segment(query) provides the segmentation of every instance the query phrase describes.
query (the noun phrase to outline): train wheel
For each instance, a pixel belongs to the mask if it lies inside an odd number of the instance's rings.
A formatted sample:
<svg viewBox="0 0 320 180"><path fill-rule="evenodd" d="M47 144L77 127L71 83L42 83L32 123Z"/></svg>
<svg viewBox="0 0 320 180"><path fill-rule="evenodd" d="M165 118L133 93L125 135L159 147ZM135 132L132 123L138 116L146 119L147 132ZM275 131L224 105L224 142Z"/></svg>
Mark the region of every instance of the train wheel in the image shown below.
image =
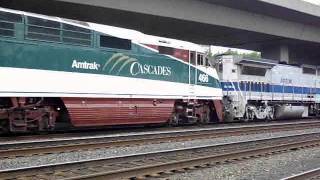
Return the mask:
<svg viewBox="0 0 320 180"><path fill-rule="evenodd" d="M8 134L9 132L9 125L8 120L0 120L0 134Z"/></svg>
<svg viewBox="0 0 320 180"><path fill-rule="evenodd" d="M202 115L201 113L200 119L200 123L202 124L206 124L210 123L211 119L211 111L209 107L210 106L204 105Z"/></svg>
<svg viewBox="0 0 320 180"><path fill-rule="evenodd" d="M179 118L177 114L173 114L170 119L169 121L169 125L172 126L178 126L179 124Z"/></svg>
<svg viewBox="0 0 320 180"><path fill-rule="evenodd" d="M49 127L49 118L47 116L43 116L41 121L39 121L39 131L48 131Z"/></svg>

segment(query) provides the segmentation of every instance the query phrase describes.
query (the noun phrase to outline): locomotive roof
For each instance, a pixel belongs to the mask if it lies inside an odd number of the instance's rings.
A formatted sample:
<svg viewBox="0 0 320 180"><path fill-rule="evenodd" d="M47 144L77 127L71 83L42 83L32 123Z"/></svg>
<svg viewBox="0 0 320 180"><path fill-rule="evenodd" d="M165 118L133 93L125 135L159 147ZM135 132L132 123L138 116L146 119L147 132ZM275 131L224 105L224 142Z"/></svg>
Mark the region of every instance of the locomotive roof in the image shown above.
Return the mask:
<svg viewBox="0 0 320 180"><path fill-rule="evenodd" d="M197 44L190 42L174 39L161 37L157 36L149 35L143 33L135 30L106 25L99 24L68 19L63 18L32 13L21 11L8 9L0 7L0 11L8 12L16 14L20 14L22 15L36 17L38 18L51 20L76 26L88 29L119 38L132 40L135 43L148 44L175 48L188 50L200 52L205 53L207 48L205 48Z"/></svg>
<svg viewBox="0 0 320 180"><path fill-rule="evenodd" d="M279 63L275 62L277 61L263 59L259 60L247 59L248 58L243 58L239 60L238 60L237 64L248 65L253 65L267 68L271 68Z"/></svg>
<svg viewBox="0 0 320 180"><path fill-rule="evenodd" d="M138 31L134 30L111 26L107 25L103 25L94 23L88 23L91 28L96 31L100 32L113 36L121 38L129 39L139 43L146 44L150 44L154 45L170 47L174 48L190 50L204 53L206 49L200 45L185 41L175 39L160 37L158 36L148 35Z"/></svg>
<svg viewBox="0 0 320 180"><path fill-rule="evenodd" d="M253 59L245 58L235 55L220 55L217 57L226 57L234 59L234 63L242 65L256 66L259 67L267 68L271 68L275 66L287 66L295 68L305 68L320 69L320 66L311 65L305 64L288 64L280 62L275 60L266 59L260 58L262 59Z"/></svg>

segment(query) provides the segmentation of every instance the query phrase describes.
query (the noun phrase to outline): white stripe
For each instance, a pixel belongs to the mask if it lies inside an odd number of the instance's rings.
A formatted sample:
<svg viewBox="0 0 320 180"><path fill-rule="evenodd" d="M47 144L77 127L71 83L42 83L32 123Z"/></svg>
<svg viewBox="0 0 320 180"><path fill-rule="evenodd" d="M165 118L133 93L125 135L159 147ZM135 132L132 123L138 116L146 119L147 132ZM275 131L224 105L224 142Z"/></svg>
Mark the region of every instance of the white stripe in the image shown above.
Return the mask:
<svg viewBox="0 0 320 180"><path fill-rule="evenodd" d="M79 73L53 71L0 67L0 96L4 97L9 96L24 96L59 97L90 97L113 98L146 98L169 99L191 99L195 98L200 99L222 99L222 90L218 88L214 88L201 86L193 86L188 84L155 80L132 78L115 76Z"/></svg>

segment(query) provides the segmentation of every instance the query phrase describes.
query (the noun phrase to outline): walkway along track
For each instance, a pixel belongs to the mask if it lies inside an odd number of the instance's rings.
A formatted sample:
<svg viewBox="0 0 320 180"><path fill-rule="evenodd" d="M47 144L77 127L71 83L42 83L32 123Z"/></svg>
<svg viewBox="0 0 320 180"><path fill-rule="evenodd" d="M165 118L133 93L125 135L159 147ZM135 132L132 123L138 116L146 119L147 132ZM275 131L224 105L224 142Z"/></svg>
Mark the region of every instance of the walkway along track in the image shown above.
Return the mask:
<svg viewBox="0 0 320 180"><path fill-rule="evenodd" d="M297 135L263 139L252 141L246 141L234 143L209 146L205 146L154 152L116 157L104 159L99 159L77 162L71 162L63 164L55 164L38 167L31 167L23 169L16 169L0 171L0 179L124 179L122 178L131 179L142 177L157 176L162 174L182 171L202 167L208 167L223 163L227 163L252 158L257 158L263 156L286 152L292 150L297 150L301 148L320 146L320 133L310 133Z"/></svg>
<svg viewBox="0 0 320 180"><path fill-rule="evenodd" d="M133 135L128 135L91 137L73 138L60 140L40 141L29 142L9 143L0 144L0 158L12 158L36 155L69 152L73 151L97 149L115 147L119 147L150 144L161 143L176 141L185 141L197 139L202 139L232 136L254 134L269 132L287 131L320 127L320 121L316 122L302 123L262 125L226 128L216 129L218 128L195 130L179 131L169 132L149 133L145 133Z"/></svg>
<svg viewBox="0 0 320 180"><path fill-rule="evenodd" d="M306 171L302 173L295 175L282 179L283 180L306 180L311 179L309 180L314 179L314 180L316 179L320 179L320 168L316 168L318 169L314 169L312 170Z"/></svg>

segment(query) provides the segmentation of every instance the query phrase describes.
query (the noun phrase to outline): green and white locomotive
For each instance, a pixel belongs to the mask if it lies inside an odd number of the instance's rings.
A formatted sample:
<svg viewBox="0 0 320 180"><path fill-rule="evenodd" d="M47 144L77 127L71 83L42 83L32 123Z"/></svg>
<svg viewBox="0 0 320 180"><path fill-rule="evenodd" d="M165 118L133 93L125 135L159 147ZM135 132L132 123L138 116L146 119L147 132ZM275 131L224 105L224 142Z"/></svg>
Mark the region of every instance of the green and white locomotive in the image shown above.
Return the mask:
<svg viewBox="0 0 320 180"><path fill-rule="evenodd" d="M167 123L177 125L183 123L207 123L222 120L222 92L216 71L210 65L201 46L188 42L147 35L137 31L92 23L83 22L0 8L0 132L9 132L47 131L56 129L59 124L76 127L84 127L118 125Z"/></svg>

